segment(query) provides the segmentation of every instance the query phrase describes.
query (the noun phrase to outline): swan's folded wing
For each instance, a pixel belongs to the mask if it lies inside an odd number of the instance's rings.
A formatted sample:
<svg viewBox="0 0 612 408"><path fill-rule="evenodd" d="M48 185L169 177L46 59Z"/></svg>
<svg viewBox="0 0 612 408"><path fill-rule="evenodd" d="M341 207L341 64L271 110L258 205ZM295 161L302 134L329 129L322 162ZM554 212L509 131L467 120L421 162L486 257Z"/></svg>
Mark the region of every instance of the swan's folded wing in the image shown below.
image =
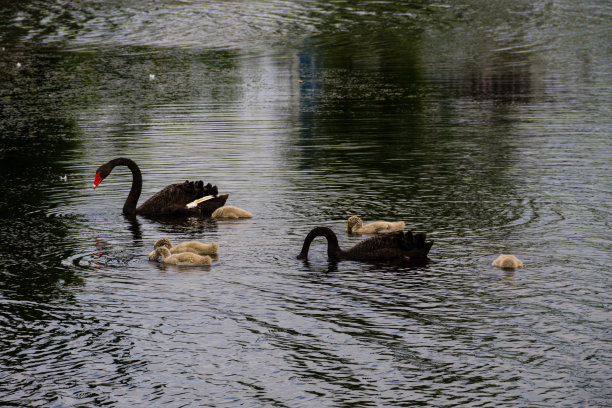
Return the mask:
<svg viewBox="0 0 612 408"><path fill-rule="evenodd" d="M172 184L167 186L143 203L138 209L138 213L145 215L149 214L156 215L172 214L176 212L177 208L186 208L186 204L202 197L198 195L200 191L196 188L195 183L186 181L187 182Z"/></svg>
<svg viewBox="0 0 612 408"><path fill-rule="evenodd" d="M398 249L404 249L403 234L401 233L389 233L375 236L362 241L349 250L351 251L360 252L370 252L382 249L387 249L391 248Z"/></svg>
<svg viewBox="0 0 612 408"><path fill-rule="evenodd" d="M411 249L417 251L422 256L426 256L429 252L433 244L433 240L427 240L427 236L426 233L417 233L413 235L411 231L407 231L404 235L405 236L404 241L407 249Z"/></svg>

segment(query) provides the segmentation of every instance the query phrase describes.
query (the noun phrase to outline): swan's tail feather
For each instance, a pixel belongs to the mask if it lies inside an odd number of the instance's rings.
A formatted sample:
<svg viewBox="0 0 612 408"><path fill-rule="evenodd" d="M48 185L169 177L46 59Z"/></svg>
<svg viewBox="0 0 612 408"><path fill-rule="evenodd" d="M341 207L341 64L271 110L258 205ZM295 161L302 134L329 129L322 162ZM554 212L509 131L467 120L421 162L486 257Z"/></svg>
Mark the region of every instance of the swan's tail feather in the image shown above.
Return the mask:
<svg viewBox="0 0 612 408"><path fill-rule="evenodd" d="M218 194L218 190L217 186L214 186L209 183L205 185L202 180L196 181L190 181L186 180L183 184L183 191L188 194L192 195L196 198L201 198L208 195L217 196Z"/></svg>
<svg viewBox="0 0 612 408"><path fill-rule="evenodd" d="M206 195L210 195L217 196L218 194L218 189L216 185L214 186L209 183L204 187L203 193Z"/></svg>
<svg viewBox="0 0 612 408"><path fill-rule="evenodd" d="M427 240L426 237L427 239L426 233L417 233L413 235L412 243L412 247L423 251L424 255L427 255L433 245L433 241L431 240Z"/></svg>
<svg viewBox="0 0 612 408"><path fill-rule="evenodd" d="M403 234L404 238L404 242L405 244L408 248L412 248L413 243L414 239L412 231L409 230L404 233Z"/></svg>
<svg viewBox="0 0 612 408"><path fill-rule="evenodd" d="M424 233L418 233L414 235L414 243L415 247L424 247L425 245L425 239L426 237Z"/></svg>

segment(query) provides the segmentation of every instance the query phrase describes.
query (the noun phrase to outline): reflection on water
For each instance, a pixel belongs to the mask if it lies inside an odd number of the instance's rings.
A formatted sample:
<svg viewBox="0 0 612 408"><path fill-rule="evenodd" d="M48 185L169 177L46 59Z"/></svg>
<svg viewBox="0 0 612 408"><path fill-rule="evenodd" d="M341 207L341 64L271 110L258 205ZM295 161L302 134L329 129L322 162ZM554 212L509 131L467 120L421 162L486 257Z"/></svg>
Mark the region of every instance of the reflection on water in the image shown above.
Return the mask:
<svg viewBox="0 0 612 408"><path fill-rule="evenodd" d="M0 351L0 402L15 406L134 405L365 406L387 405L606 406L611 396L609 240L611 56L608 43L610 8L603 2L484 2L475 0L449 4L413 2L168 2L151 7L150 2L56 2L20 1L0 10L0 192ZM254 219L234 221L197 219L174 221L124 217L120 211L132 183L129 171L115 170L99 189L90 189L96 167L119 155L134 158L144 173L142 201L168 184L194 178L217 184L229 203L253 212ZM307 232L315 225L330 226L346 248L364 238L345 234L345 220L352 214L366 220L398 220L436 240L426 267L327 261L323 239L314 240L308 262L295 260ZM184 270L147 261L153 242L164 235L176 242L193 239L220 244L220 253L209 268ZM510 273L489 266L501 252L512 252L525 262L525 268Z"/></svg>

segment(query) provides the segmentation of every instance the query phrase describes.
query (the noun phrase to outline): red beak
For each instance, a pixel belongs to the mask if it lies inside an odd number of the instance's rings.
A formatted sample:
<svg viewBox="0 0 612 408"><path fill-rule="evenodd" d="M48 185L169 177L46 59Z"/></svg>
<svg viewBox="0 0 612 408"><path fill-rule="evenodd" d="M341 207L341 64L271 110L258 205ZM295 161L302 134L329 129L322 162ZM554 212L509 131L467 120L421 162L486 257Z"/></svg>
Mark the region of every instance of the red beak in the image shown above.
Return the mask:
<svg viewBox="0 0 612 408"><path fill-rule="evenodd" d="M96 173L94 182L93 187L94 190L99 184L102 180L102 179L99 174L100 173Z"/></svg>

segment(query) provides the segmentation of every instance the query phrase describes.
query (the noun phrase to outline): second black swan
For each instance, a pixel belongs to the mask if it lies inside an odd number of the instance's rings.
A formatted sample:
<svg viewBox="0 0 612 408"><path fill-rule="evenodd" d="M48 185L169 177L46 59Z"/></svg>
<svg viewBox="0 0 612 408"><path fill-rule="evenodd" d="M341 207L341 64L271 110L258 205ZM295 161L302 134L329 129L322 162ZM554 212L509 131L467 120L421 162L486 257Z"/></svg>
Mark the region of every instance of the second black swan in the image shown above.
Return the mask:
<svg viewBox="0 0 612 408"><path fill-rule="evenodd" d="M330 228L324 227L317 227L310 231L305 240L301 251L297 258L300 259L307 259L310 246L314 239L321 236L326 238L328 244L327 251L329 259L344 259L366 261L385 261L398 260L403 262L420 263L424 263L427 259L427 255L433 244L432 240L426 240L426 233L420 233L414 234L410 231L405 232L401 231L378 235L364 240L347 250L342 250L339 246L337 236Z"/></svg>
<svg viewBox="0 0 612 408"><path fill-rule="evenodd" d="M118 165L126 166L132 171L132 186L127 198L123 207L123 213L127 215L164 216L209 216L218 208L224 205L228 197L227 194L219 196L217 187L210 184L204 185L202 181L187 181L169 185L151 197L141 205L137 207L137 203L141 193L142 185L142 173L135 162L127 158L116 158L97 168L93 188L95 189L111 172ZM211 197L190 208L186 205L207 196Z"/></svg>

